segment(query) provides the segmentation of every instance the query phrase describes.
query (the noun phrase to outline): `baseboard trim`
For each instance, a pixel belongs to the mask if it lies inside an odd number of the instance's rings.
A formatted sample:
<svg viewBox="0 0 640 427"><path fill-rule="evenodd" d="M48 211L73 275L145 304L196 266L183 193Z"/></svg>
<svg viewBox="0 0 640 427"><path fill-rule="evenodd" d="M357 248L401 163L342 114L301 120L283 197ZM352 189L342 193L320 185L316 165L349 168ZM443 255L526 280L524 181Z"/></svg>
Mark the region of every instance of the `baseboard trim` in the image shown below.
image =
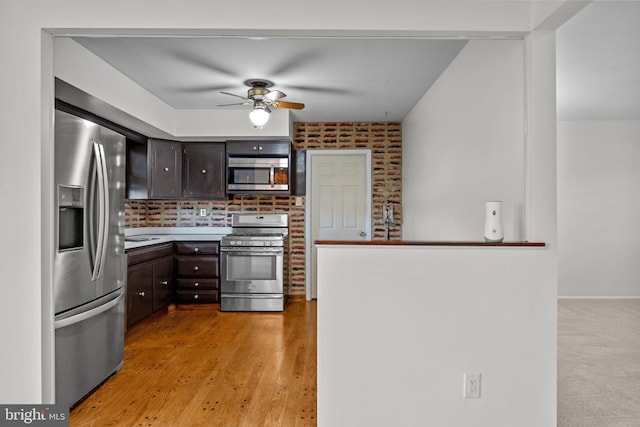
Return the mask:
<svg viewBox="0 0 640 427"><path fill-rule="evenodd" d="M613 300L618 299L640 299L640 296L558 296L558 299L609 299Z"/></svg>

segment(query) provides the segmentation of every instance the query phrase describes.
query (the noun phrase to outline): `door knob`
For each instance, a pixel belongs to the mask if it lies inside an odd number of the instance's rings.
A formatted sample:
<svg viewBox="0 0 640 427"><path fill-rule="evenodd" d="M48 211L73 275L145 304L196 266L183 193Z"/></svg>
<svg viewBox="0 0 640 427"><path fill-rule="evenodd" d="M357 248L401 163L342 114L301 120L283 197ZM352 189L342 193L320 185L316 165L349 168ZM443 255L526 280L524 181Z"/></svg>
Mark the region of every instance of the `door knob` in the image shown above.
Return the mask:
<svg viewBox="0 0 640 427"><path fill-rule="evenodd" d="M362 231L358 234L362 237L366 237L367 235L367 233L363 231Z"/></svg>

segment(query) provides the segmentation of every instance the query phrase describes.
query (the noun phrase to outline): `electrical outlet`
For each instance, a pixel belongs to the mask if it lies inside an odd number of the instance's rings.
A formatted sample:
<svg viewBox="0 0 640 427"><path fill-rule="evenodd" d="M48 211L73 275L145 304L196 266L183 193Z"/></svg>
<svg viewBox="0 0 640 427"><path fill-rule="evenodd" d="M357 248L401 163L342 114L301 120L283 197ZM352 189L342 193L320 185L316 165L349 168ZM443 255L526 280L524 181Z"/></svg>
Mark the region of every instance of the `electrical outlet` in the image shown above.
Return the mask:
<svg viewBox="0 0 640 427"><path fill-rule="evenodd" d="M464 398L480 398L481 380L481 374L473 374L466 373L464 376L464 390L463 394Z"/></svg>
<svg viewBox="0 0 640 427"><path fill-rule="evenodd" d="M207 210L206 208L202 208L201 210L200 208L200 215L201 217L205 217L207 214Z"/></svg>

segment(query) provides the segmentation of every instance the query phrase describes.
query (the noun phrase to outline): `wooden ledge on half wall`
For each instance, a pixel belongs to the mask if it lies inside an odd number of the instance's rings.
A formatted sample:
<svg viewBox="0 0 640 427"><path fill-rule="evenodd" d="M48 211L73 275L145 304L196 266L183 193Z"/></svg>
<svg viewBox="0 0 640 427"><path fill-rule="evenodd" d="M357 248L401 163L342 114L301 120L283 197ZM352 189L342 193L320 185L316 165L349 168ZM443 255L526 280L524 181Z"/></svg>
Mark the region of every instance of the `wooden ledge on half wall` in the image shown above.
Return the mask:
<svg viewBox="0 0 640 427"><path fill-rule="evenodd" d="M315 240L314 245L332 245L355 246L436 246L459 247L544 247L547 245L543 242L515 241L492 242L480 241L412 241L408 240L384 241L354 241L322 240Z"/></svg>

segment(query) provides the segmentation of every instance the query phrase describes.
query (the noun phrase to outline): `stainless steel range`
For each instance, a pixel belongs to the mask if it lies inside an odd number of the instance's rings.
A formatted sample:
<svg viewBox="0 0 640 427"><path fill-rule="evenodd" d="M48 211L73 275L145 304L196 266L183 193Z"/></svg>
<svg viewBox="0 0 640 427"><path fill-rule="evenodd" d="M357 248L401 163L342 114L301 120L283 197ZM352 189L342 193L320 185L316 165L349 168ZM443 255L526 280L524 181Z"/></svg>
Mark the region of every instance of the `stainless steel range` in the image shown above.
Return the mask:
<svg viewBox="0 0 640 427"><path fill-rule="evenodd" d="M284 260L286 241L288 233L288 216L284 214L232 214L232 234L222 238L220 247L221 255L221 311L283 311L285 302Z"/></svg>

